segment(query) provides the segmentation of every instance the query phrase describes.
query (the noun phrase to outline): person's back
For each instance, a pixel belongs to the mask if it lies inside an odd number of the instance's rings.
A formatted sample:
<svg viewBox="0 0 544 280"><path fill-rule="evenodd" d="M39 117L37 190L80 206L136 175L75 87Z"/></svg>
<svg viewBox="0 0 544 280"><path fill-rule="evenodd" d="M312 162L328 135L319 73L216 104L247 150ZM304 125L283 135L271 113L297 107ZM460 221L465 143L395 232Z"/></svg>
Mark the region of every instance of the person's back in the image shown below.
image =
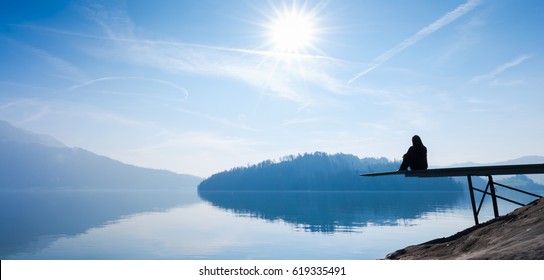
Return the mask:
<svg viewBox="0 0 544 280"><path fill-rule="evenodd" d="M406 170L409 168L412 170L424 170L428 168L427 155L427 148L423 144L420 137L416 135L412 137L412 141L413 145L409 148L407 153L403 157L403 161L399 169L400 170Z"/></svg>

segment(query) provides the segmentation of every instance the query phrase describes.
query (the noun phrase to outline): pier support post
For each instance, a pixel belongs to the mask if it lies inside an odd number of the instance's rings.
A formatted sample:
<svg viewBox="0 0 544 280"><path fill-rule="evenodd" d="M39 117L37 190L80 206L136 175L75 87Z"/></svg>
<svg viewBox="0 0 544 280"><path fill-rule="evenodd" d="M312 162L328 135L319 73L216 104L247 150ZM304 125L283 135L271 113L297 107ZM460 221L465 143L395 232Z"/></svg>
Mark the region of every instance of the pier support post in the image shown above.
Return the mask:
<svg viewBox="0 0 544 280"><path fill-rule="evenodd" d="M492 200L494 213L494 217L497 218L499 217L499 214L497 200L494 184L493 179L491 175L489 175L488 178L488 182L490 189L491 196Z"/></svg>
<svg viewBox="0 0 544 280"><path fill-rule="evenodd" d="M471 200L472 208L475 224L477 225L479 224L478 217L478 211L476 210L476 206L475 202L474 191L471 177L469 174L467 177L468 181L469 191Z"/></svg>

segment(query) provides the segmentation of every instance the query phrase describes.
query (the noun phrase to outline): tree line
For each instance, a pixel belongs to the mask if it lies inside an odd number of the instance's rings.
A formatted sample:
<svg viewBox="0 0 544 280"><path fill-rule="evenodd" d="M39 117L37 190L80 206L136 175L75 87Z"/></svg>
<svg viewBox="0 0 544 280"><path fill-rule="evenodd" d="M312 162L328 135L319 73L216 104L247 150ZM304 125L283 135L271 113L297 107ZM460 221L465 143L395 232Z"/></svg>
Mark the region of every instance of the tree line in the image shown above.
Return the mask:
<svg viewBox="0 0 544 280"><path fill-rule="evenodd" d="M389 160L385 158L361 158L348 154L336 154L332 155L322 152L316 152L287 156L278 161L267 160L256 164L243 167L237 167L230 170L215 174L200 183L198 191L399 191L408 190L435 191L461 191L460 184L449 178L407 178L403 176L363 177L358 175L365 173L393 171L398 169L400 162Z"/></svg>

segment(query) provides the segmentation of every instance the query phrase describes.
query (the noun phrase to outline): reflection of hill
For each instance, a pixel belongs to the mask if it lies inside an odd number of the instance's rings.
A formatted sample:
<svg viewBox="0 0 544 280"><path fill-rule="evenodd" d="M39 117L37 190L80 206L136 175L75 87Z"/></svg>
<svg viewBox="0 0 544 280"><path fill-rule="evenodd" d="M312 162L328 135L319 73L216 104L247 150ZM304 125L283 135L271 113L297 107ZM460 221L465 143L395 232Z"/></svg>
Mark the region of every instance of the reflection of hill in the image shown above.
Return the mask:
<svg viewBox="0 0 544 280"><path fill-rule="evenodd" d="M410 190L401 192L223 192L203 191L199 192L200 197L210 202L215 206L241 214L268 220L282 220L309 231L324 232L351 231L359 227L363 227L369 224L388 225L396 225L400 220L416 218L427 212L432 212L451 208L459 203L465 196L462 191L452 192L424 192Z"/></svg>
<svg viewBox="0 0 544 280"><path fill-rule="evenodd" d="M125 216L143 212L164 210L181 205L193 203L199 200L194 191L1 191L0 199L0 258L4 259L19 252L31 252L42 247L46 246L60 236L72 236L83 233L91 228L100 226Z"/></svg>

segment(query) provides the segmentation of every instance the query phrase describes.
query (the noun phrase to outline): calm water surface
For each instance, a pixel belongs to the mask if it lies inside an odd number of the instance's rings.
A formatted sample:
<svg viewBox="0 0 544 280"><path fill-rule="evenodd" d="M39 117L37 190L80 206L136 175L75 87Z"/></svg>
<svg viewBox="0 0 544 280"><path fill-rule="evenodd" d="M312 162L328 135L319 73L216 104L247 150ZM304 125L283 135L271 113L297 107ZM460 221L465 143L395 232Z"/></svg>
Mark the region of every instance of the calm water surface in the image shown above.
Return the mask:
<svg viewBox="0 0 544 280"><path fill-rule="evenodd" d="M1 192L0 259L380 259L389 253L407 246L450 235L473 225L473 216L465 192L438 193L383 192L251 193L197 193L193 191L37 191L33 192ZM491 219L490 206L485 203L481 220ZM502 215L516 207L506 204L500 207Z"/></svg>

